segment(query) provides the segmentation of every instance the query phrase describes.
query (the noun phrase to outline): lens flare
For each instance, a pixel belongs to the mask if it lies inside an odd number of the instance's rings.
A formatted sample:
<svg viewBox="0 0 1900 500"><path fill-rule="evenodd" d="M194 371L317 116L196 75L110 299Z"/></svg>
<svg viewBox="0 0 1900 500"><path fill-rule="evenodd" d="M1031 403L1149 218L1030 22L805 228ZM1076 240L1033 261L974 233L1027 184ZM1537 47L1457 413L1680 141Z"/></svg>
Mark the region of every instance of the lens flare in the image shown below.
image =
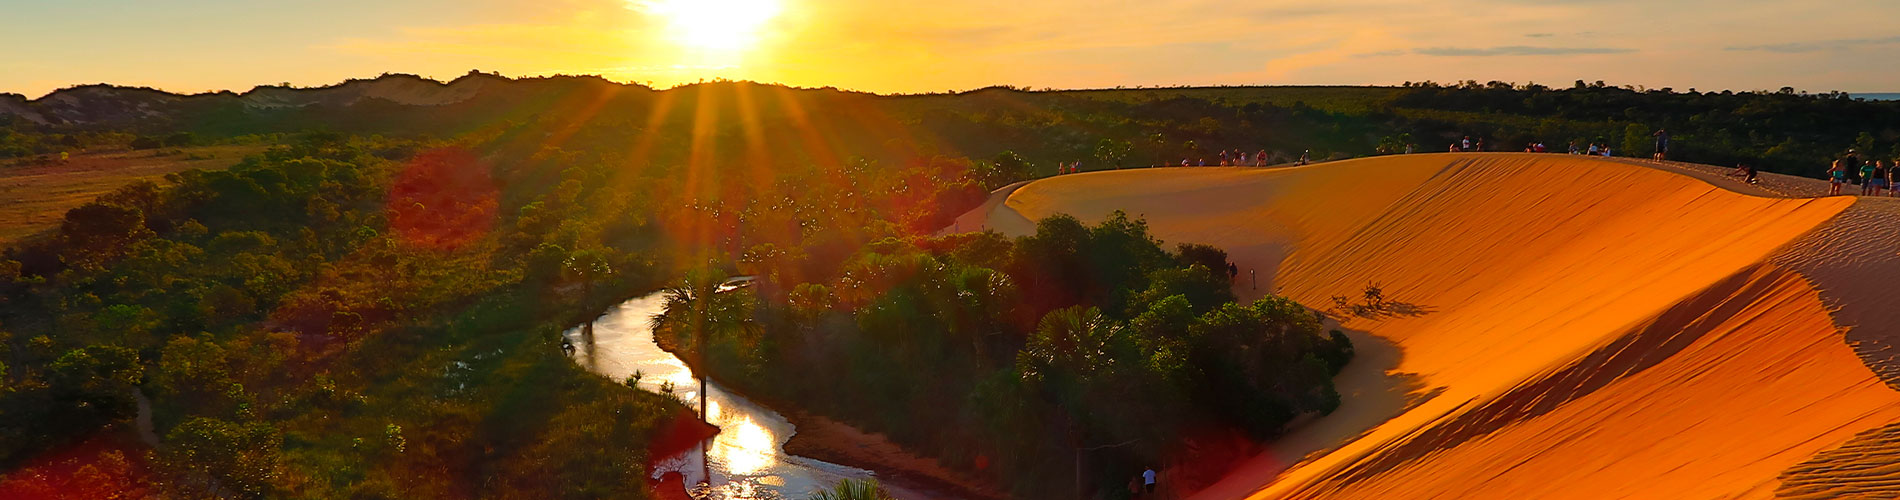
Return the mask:
<svg viewBox="0 0 1900 500"><path fill-rule="evenodd" d="M722 53L736 53L755 47L764 28L782 12L782 6L778 0L634 0L634 8L665 19L671 39L684 47Z"/></svg>

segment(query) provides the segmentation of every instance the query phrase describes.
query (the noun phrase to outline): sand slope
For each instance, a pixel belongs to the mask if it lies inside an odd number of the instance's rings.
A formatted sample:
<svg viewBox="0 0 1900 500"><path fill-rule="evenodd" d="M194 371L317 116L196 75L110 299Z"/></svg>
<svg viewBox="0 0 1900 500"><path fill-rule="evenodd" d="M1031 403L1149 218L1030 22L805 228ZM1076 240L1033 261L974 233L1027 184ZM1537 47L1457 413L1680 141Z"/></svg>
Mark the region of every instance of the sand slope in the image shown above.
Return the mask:
<svg viewBox="0 0 1900 500"><path fill-rule="evenodd" d="M1069 175L1018 186L1003 202L967 215L958 225L1027 233L1027 221L1060 212L1095 220L1114 208L1145 217L1166 242L1207 242L1228 248L1243 269L1241 292L1254 271L1264 287L1318 308L1376 281L1401 306L1399 314L1344 318L1344 328L1371 333L1363 341L1396 343L1397 359L1357 360L1339 380L1349 399L1338 413L1303 428L1199 498L1770 498L1788 475L1787 495L1858 481L1861 493L1900 482L1883 469L1859 465L1889 453L1900 431L1879 429L1900 420L1900 397L1869 366L1900 373L1886 326L1899 314L1880 279L1899 272L1894 237L1864 238L1870 227L1900 228L1887 199L1765 197L1704 172L1561 155L1501 154L1423 154L1349 161L1286 169L1149 169Z"/></svg>

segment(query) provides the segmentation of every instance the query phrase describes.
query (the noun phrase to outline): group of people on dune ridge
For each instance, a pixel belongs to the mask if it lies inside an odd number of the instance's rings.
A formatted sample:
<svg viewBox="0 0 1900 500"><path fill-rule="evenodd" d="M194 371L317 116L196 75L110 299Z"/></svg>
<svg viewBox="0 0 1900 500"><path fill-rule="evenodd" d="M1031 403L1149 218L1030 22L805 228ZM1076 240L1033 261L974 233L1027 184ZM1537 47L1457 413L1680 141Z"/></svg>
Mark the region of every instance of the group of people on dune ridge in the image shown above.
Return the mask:
<svg viewBox="0 0 1900 500"><path fill-rule="evenodd" d="M1900 196L1892 188L1900 179L1900 159L1892 160L1881 158L1870 161L1864 160L1856 149L1850 149L1840 158L1835 160L1828 171L1830 184L1829 195L1840 195L1843 184L1853 183L1860 186L1860 196Z"/></svg>

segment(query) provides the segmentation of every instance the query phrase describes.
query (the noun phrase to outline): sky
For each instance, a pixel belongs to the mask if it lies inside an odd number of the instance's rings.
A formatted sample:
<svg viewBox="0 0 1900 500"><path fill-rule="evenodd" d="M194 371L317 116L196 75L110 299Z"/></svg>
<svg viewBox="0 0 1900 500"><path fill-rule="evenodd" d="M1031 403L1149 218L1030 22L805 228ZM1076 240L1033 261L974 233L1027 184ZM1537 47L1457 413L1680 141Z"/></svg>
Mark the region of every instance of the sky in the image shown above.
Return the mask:
<svg viewBox="0 0 1900 500"><path fill-rule="evenodd" d="M939 92L997 85L1064 88L1194 85L1393 85L1408 81L1501 81L1566 86L1577 79L1654 88L1714 90L1900 91L1900 2L1881 0L1798 2L1779 0L1350 0L1294 1L1132 0L400 0L0 0L0 91L36 97L67 86L95 83L146 86L187 94L282 83L314 87L387 73L409 73L447 80L474 70L513 76L587 74L663 87L719 78L891 93Z"/></svg>

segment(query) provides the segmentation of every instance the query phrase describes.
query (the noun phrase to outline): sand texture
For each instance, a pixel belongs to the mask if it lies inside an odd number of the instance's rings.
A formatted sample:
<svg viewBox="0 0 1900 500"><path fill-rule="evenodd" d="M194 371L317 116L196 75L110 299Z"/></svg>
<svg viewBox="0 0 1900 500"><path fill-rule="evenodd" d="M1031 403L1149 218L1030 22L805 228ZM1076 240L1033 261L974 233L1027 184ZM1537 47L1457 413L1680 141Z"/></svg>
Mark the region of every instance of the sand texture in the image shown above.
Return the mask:
<svg viewBox="0 0 1900 500"><path fill-rule="evenodd" d="M1117 209L1145 218L1159 239L1224 246L1242 271L1235 288L1246 298L1269 290L1322 310L1376 282L1392 303L1377 313L1335 312L1363 353L1336 381L1347 399L1339 411L1297 428L1196 498L1729 498L1899 496L1900 418L1900 238L1900 200L1825 196L1825 182L1771 175L1755 186L1733 181L1722 168L1546 154L1438 154L1378 157L1291 168L1163 168L1071 174L998 191L999 200L959 219L958 226L1025 234L1032 220L1064 212L1092 222Z"/></svg>

